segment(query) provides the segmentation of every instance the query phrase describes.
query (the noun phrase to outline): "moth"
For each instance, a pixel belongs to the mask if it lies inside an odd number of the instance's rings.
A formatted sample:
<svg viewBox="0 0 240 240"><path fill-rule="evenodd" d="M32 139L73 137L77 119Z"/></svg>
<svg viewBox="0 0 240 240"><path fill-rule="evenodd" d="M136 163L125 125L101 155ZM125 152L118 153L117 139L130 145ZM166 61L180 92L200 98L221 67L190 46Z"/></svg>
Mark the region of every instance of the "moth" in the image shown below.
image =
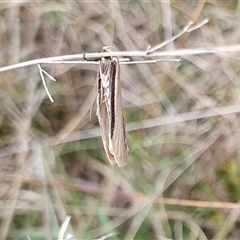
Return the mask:
<svg viewBox="0 0 240 240"><path fill-rule="evenodd" d="M111 57L104 57L99 60L99 68L97 78L98 84L97 107L97 115L101 130L104 148L111 165L117 164L119 167L123 167L127 165L128 161L127 156L128 152L128 148L126 138L125 121L124 121L122 101L121 89L120 74L120 66L118 57L113 56ZM103 47L102 52L110 52L109 47Z"/></svg>

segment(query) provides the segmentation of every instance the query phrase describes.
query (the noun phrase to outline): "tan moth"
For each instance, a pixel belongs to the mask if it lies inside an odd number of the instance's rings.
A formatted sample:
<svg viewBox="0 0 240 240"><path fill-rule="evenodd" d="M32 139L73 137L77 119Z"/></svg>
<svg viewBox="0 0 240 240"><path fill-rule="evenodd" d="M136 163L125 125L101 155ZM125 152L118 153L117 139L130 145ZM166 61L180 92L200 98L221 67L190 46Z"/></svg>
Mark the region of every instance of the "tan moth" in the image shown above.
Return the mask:
<svg viewBox="0 0 240 240"><path fill-rule="evenodd" d="M116 164L120 167L126 166L128 162L127 156L128 152L128 148L126 140L126 134L124 118L123 114L122 97L121 93L120 70L119 59L115 56L110 57L104 57L99 60L99 69L97 78L98 84L97 109L97 114L101 130L103 143L105 151L107 155L108 159L112 165ZM110 52L109 47L103 47L102 52Z"/></svg>

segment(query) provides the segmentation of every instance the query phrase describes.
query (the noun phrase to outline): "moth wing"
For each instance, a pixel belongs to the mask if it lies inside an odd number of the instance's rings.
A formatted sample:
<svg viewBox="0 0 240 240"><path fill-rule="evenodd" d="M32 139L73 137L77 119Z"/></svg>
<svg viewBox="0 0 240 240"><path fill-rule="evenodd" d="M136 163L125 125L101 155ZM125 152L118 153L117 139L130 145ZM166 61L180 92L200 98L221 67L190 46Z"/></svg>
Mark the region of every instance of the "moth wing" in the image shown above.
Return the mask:
<svg viewBox="0 0 240 240"><path fill-rule="evenodd" d="M109 161L110 161L111 165L115 165L115 161L114 156L109 150L109 121L108 110L106 105L106 101L103 101L104 97L104 93L102 87L100 72L101 66L99 67L98 78L98 87L97 106L97 115L101 130L102 136L103 145Z"/></svg>
<svg viewBox="0 0 240 240"><path fill-rule="evenodd" d="M116 63L116 70L115 81L112 83L115 84L115 96L114 100L115 108L114 107L115 115L115 119L114 130L112 138L112 140L110 136L109 144L109 148L113 155L114 155L116 164L120 167L125 167L128 163L128 157L127 159L128 152L128 148L126 140L126 134L124 117L123 112L121 89L120 72L119 61L117 57L113 57L113 61L117 62Z"/></svg>

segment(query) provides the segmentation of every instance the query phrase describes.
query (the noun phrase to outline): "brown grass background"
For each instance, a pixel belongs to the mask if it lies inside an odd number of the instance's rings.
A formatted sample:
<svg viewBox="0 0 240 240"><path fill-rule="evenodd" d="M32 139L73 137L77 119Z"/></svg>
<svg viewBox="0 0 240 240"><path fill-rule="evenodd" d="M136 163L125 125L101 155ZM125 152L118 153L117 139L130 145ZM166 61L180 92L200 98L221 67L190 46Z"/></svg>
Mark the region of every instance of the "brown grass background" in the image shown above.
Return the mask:
<svg viewBox="0 0 240 240"><path fill-rule="evenodd" d="M90 116L97 69L96 65L43 64L42 68L56 78L57 82L46 81L55 102L50 102L42 85L37 65L0 73L0 82L0 239L57 239L62 224L67 215L72 216L66 232L75 235L74 239L120 239L239 239L240 233L240 210L237 205L226 205L239 202L240 190L239 146L240 142L239 113L223 115L219 109L240 104L239 52L220 54L208 54L181 56L181 63L162 62L154 64L125 65L121 67L122 92L125 118L128 130L129 165L122 169L110 166L103 149L94 105ZM240 4L237 0L223 1L210 0L206 1L136 1L131 0L107 1L73 1L0 1L0 67L45 57L100 51L102 46L111 45L113 50L126 51L145 50L149 44L155 45L180 32L190 20L198 22L209 17L209 23L167 45L163 50L185 49L206 47L229 46L240 43ZM166 119L174 120L185 113L189 114L191 121L182 120L171 125ZM206 117L200 118L193 112L208 110ZM173 204L164 204L164 199L171 199ZM214 208L211 202L218 202L218 207ZM152 126L146 127L145 120ZM143 60L141 57L130 60ZM193 200L190 204L184 200Z"/></svg>

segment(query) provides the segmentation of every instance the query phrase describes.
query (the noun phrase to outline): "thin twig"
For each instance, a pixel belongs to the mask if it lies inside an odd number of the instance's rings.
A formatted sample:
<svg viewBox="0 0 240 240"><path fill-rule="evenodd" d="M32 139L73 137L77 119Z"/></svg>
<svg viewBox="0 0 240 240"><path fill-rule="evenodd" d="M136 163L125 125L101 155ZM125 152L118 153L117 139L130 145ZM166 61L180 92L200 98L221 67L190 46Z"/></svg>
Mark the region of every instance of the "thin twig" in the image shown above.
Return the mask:
<svg viewBox="0 0 240 240"><path fill-rule="evenodd" d="M41 68L42 72L47 75L50 80L55 81L57 80L53 77L51 75Z"/></svg>
<svg viewBox="0 0 240 240"><path fill-rule="evenodd" d="M169 62L179 62L182 60L178 59L155 59L157 60L152 60L138 61L122 62L119 64L124 65L138 64L149 63L155 63L163 61L166 62L166 61Z"/></svg>
<svg viewBox="0 0 240 240"><path fill-rule="evenodd" d="M196 29L201 28L201 27L209 22L209 19L204 19L204 20L197 24L191 28L189 28L187 32L190 32Z"/></svg>
<svg viewBox="0 0 240 240"><path fill-rule="evenodd" d="M192 55L201 54L207 54L211 53L220 54L226 52L233 52L235 53L240 51L240 44L236 44L236 45L227 46L223 46L207 48L185 49L181 49L172 51L168 51L154 52L150 54L149 55L147 51L136 51L114 52L109 52L93 53L89 53L85 54L85 57L90 59L94 59L104 57L114 56L121 57L125 56L126 57L131 57L135 56L142 57L149 57L147 58L156 57L167 57ZM55 57L45 58L33 60L16 64L0 68L0 72L8 71L11 70L23 67L39 64L43 63L47 63L56 61L60 61L76 59L83 59L84 54L76 54L74 55L67 55Z"/></svg>
<svg viewBox="0 0 240 240"><path fill-rule="evenodd" d="M159 59L151 60L135 61L129 61L129 59L120 62L121 65L126 65L137 64L141 64L156 63L161 61L176 62L180 62L180 59ZM45 62L48 64L92 64L97 65L100 63L97 61L55 61L53 62ZM42 68L42 72L43 70L48 76L51 76L46 73Z"/></svg>
<svg viewBox="0 0 240 240"><path fill-rule="evenodd" d="M208 19L204 19L204 20L193 27L191 29L190 26L191 26L195 23L191 22L190 21L186 27L184 27L184 28L181 32L170 39L167 40L154 47L151 48L150 45L147 49L148 54L149 54L158 50L164 46L175 40L187 32L190 32L195 30L199 28L205 24L208 23L209 20Z"/></svg>
<svg viewBox="0 0 240 240"><path fill-rule="evenodd" d="M69 60L80 59L98 59L102 57L116 56L119 57L130 57L134 56L145 57L150 57L177 56L187 54L196 54L200 53L213 52L215 51L207 49L206 52L202 49L201 48L199 52L194 52L194 50L181 50L168 52L156 52L158 49L173 41L177 38L184 34L184 33L192 31L202 26L208 22L208 19L204 19L204 20L195 26L191 28L190 27L193 23L191 22L178 34L171 39L164 42L152 48L149 47L146 51L114 52L110 52L90 53L80 54L54 57L48 58L38 59L21 63L8 66L0 68L0 72L2 72L15 69L17 68L24 67L37 64L46 63L51 64L49 63L54 63L62 61L62 63L66 63L65 61ZM85 64L89 64L89 62L81 61L83 62L77 62L77 63ZM98 64L99 63L93 62L90 63L94 64ZM76 62L72 62L72 63L76 63ZM240 50L240 45L239 48ZM188 52L183 52L186 51Z"/></svg>
<svg viewBox="0 0 240 240"><path fill-rule="evenodd" d="M174 41L174 40L178 38L188 31L189 27L193 24L193 22L189 22L187 26L178 34L170 39L167 40L159 44L154 47L151 48L151 46L148 46L147 50L148 54L152 53L152 52L156 51L169 43Z"/></svg>
<svg viewBox="0 0 240 240"><path fill-rule="evenodd" d="M47 87L43 74L41 66L38 64L37 63L39 71L43 84L47 94L51 102L55 102L54 101Z"/></svg>
<svg viewBox="0 0 240 240"><path fill-rule="evenodd" d="M45 64L88 64L97 65L100 63L97 61L47 61L49 62L45 62Z"/></svg>
<svg viewBox="0 0 240 240"><path fill-rule="evenodd" d="M69 216L67 216L62 224L58 235L58 239L61 240L65 239L64 237L70 221L71 217Z"/></svg>

